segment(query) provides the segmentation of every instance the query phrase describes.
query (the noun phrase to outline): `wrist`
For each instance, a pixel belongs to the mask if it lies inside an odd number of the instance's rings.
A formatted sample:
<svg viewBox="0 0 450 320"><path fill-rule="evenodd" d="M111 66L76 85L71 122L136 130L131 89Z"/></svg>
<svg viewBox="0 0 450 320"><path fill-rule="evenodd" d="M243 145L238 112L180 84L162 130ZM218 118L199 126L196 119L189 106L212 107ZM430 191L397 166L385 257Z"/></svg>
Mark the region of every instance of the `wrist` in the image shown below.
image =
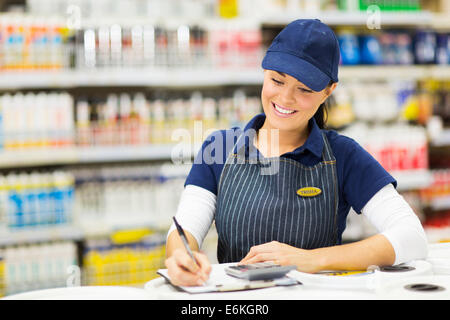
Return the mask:
<svg viewBox="0 0 450 320"><path fill-rule="evenodd" d="M330 259L329 254L326 253L326 250L323 250L323 248L317 248L319 249L314 249L312 250L315 257L314 258L316 262L316 266L317 268L316 272L322 271L325 270L330 270Z"/></svg>

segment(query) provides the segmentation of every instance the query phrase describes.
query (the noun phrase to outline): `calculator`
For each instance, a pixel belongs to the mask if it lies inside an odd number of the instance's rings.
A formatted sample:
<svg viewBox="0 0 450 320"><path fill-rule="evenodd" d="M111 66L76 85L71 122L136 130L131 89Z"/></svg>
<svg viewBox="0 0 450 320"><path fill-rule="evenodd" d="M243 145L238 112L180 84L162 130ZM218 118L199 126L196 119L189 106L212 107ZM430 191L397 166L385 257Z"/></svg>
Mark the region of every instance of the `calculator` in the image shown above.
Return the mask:
<svg viewBox="0 0 450 320"><path fill-rule="evenodd" d="M272 262L260 262L262 263L257 263L245 265L235 265L226 267L225 271L228 275L243 279L250 280L270 280L282 277L286 275L290 271L296 269L296 266L283 266L276 264Z"/></svg>

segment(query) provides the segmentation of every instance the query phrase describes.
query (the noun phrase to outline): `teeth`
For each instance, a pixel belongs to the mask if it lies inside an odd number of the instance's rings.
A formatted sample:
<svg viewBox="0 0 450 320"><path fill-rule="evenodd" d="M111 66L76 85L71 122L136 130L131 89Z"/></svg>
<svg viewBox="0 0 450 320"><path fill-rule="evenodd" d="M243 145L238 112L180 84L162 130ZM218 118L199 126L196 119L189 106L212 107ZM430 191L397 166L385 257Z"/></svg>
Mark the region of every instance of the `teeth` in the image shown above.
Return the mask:
<svg viewBox="0 0 450 320"><path fill-rule="evenodd" d="M291 114L295 112L294 110L289 110L283 109L277 105L275 103L274 105L275 109L279 112L285 114Z"/></svg>

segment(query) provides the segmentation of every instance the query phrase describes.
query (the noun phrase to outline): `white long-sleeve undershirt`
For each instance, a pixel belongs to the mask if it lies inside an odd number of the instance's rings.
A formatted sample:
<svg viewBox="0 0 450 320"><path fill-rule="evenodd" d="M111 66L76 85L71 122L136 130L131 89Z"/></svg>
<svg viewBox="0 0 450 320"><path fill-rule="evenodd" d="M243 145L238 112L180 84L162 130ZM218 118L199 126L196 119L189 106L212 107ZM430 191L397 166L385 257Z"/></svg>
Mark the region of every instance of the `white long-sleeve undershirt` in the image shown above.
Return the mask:
<svg viewBox="0 0 450 320"><path fill-rule="evenodd" d="M362 210L362 213L377 230L389 240L395 252L395 264L426 258L428 244L425 233L419 219L405 200L397 191L392 184L388 184L377 192L367 203ZM213 221L216 208L216 195L206 189L193 185L187 185L182 193L176 214L177 221L182 225L184 229L192 234L196 240L200 248L206 236ZM168 235L175 229L173 223L169 230Z"/></svg>

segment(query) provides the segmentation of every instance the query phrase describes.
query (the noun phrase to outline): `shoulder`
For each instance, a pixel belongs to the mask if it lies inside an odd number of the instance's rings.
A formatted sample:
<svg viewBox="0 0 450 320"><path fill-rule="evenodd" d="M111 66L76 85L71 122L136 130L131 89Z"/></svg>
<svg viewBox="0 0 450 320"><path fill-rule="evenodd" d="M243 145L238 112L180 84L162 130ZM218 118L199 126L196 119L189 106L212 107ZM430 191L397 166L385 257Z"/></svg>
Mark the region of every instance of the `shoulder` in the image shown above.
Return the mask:
<svg viewBox="0 0 450 320"><path fill-rule="evenodd" d="M203 142L201 149L204 155L208 155L227 154L233 147L242 131L240 127L232 127L234 128L226 129L216 130L211 133L207 136Z"/></svg>
<svg viewBox="0 0 450 320"><path fill-rule="evenodd" d="M201 147L196 156L193 164L184 185L194 185L205 189L217 195L218 183L224 164L229 153L233 147L238 135L239 129L237 126L230 129L216 130L209 134L204 140Z"/></svg>
<svg viewBox="0 0 450 320"><path fill-rule="evenodd" d="M355 152L359 153L365 151L358 142L351 138L347 136L341 134L333 130L323 130L329 142L331 148L336 158L343 158L347 157L351 155Z"/></svg>

